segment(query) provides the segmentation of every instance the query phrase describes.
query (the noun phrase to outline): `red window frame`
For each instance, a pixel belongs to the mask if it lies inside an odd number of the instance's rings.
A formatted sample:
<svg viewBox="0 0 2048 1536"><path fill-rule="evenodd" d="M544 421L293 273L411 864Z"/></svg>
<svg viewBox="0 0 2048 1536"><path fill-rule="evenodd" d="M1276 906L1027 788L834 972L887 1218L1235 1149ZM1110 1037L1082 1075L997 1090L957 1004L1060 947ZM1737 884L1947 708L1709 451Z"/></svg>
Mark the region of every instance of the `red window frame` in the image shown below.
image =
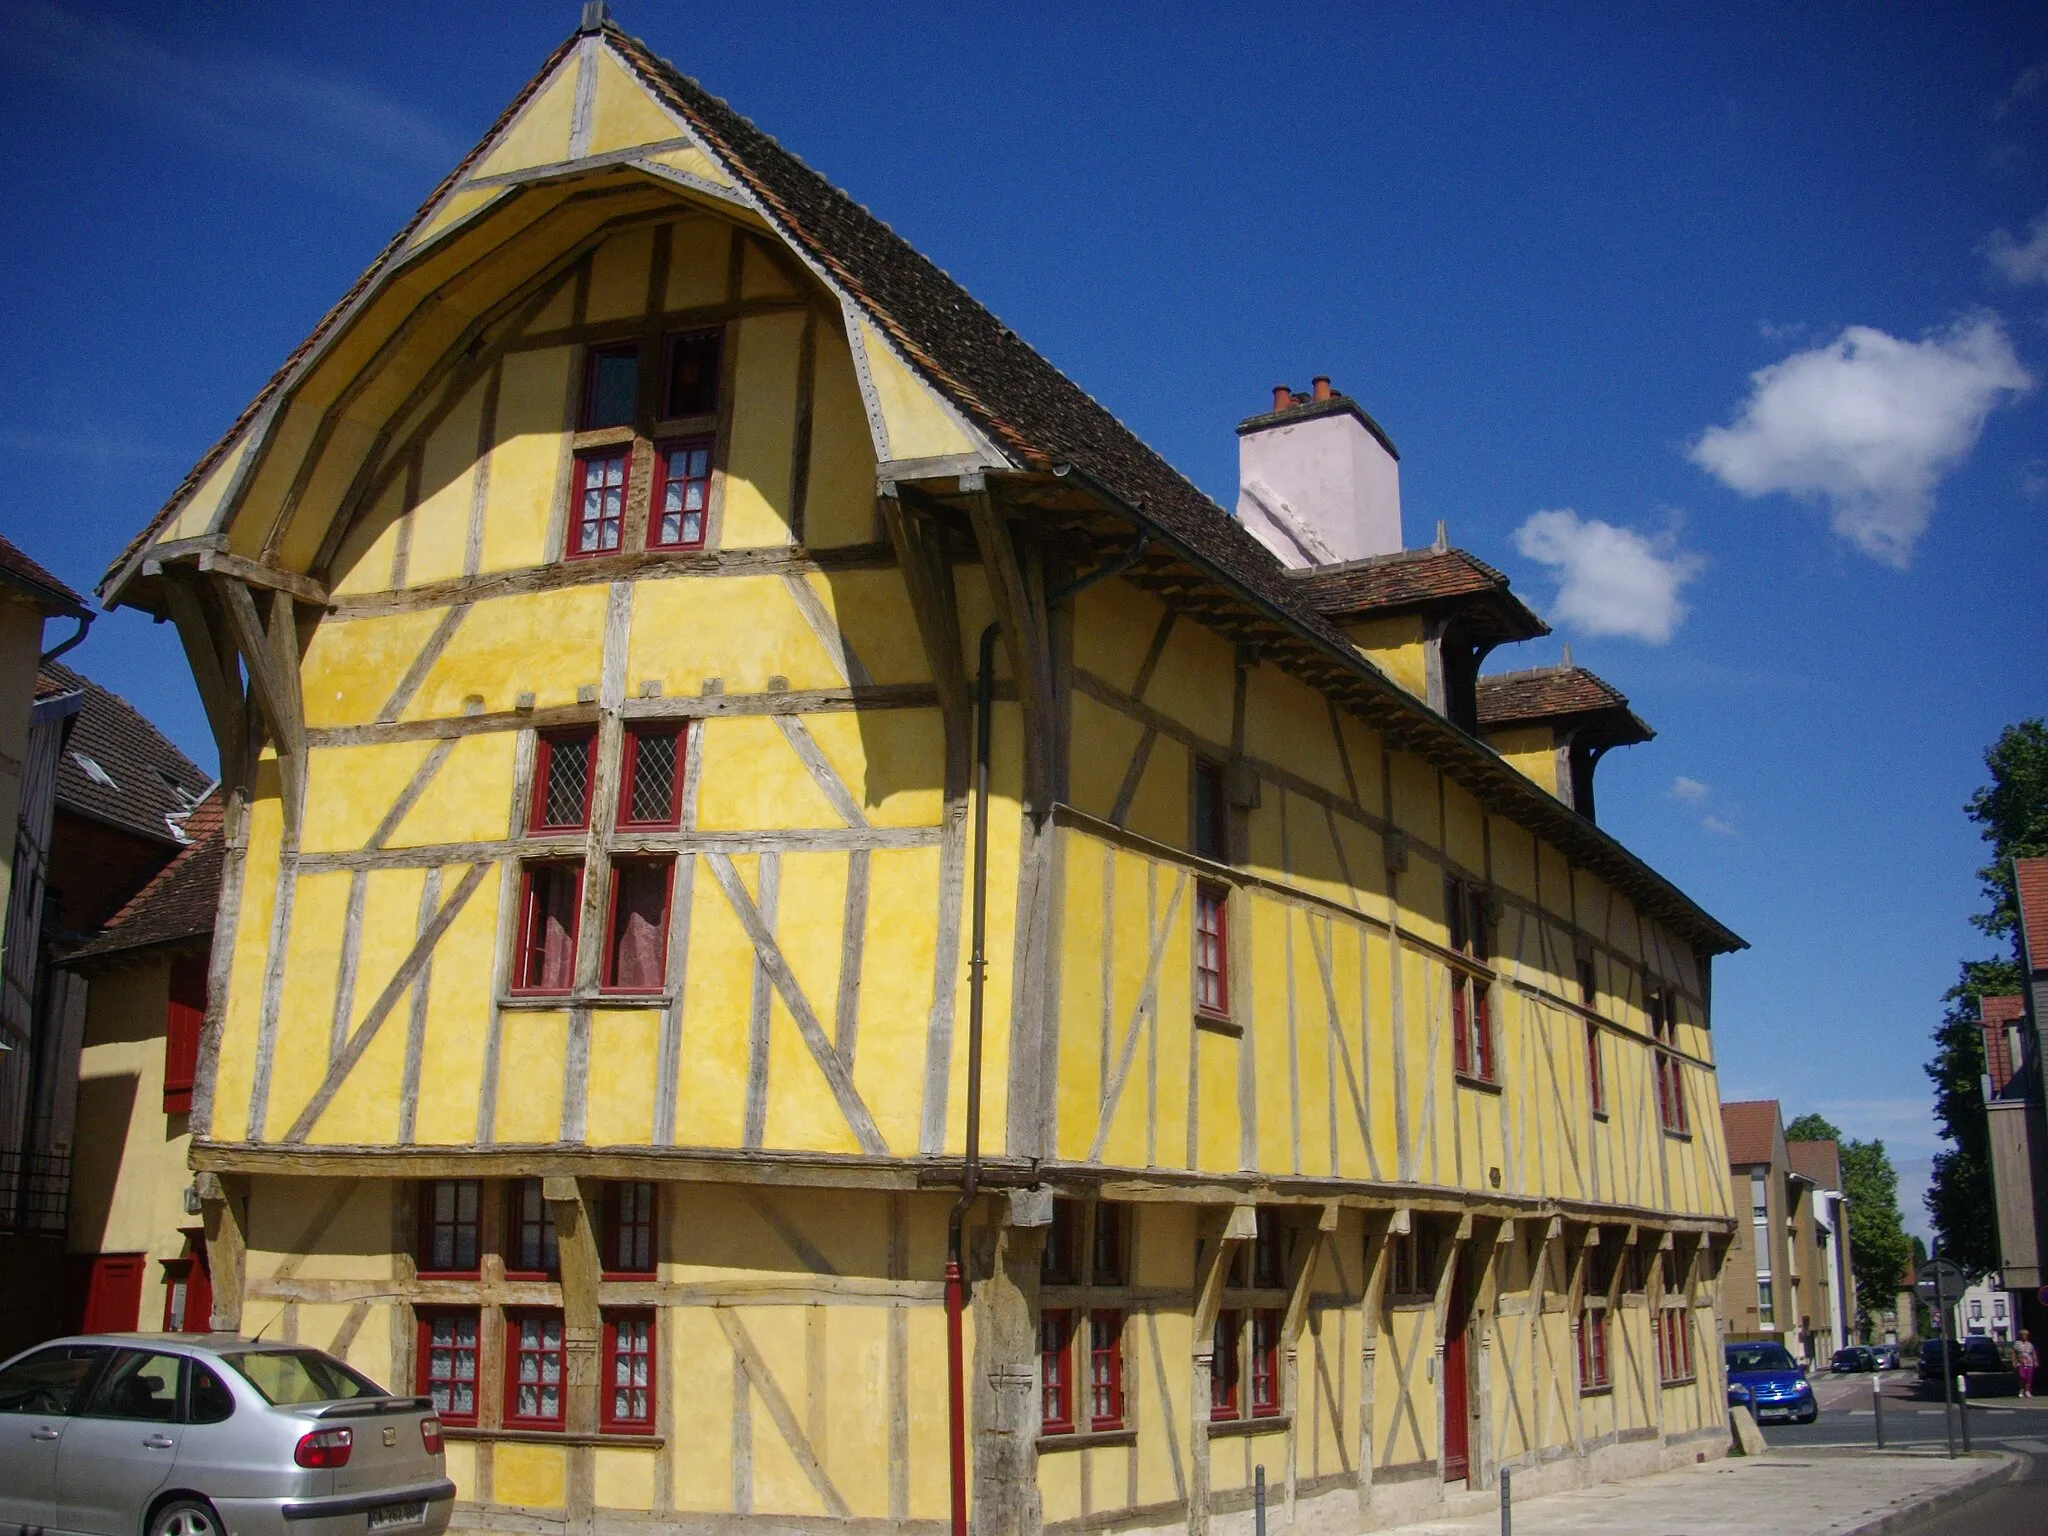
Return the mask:
<svg viewBox="0 0 2048 1536"><path fill-rule="evenodd" d="M1196 895L1194 947L1194 983L1196 1012L1208 1017L1228 1018L1230 1011L1228 937L1228 887L1209 883L1199 883Z"/></svg>
<svg viewBox="0 0 2048 1536"><path fill-rule="evenodd" d="M637 411L639 347L637 343L627 342L589 348L586 358L586 373L579 422L580 429L586 431L611 430L631 425ZM635 366L635 408L623 422L596 422L597 384L602 361L621 357L629 358Z"/></svg>
<svg viewBox="0 0 2048 1536"><path fill-rule="evenodd" d="M1094 1286L1122 1286L1128 1284L1128 1255L1125 1239L1125 1214L1122 1206L1112 1202L1098 1201L1095 1207L1091 1248L1090 1279Z"/></svg>
<svg viewBox="0 0 2048 1536"><path fill-rule="evenodd" d="M420 1183L418 1194L419 1240L416 1261L417 1274L466 1278L480 1273L482 1188L479 1180L431 1180ZM449 1234L451 1264L445 1266L435 1263L435 1235L444 1228ZM438 1214L442 1190L448 1192L452 1204L450 1214L444 1219ZM464 1233L468 1239L470 1261L466 1266L460 1262ZM468 1213L464 1216L465 1195Z"/></svg>
<svg viewBox="0 0 2048 1536"><path fill-rule="evenodd" d="M676 333L666 338L663 361L663 419L672 420L715 415L718 408L724 352L724 331L713 330ZM677 375L679 353L693 344L701 346L710 364L709 399L697 402L703 409L685 410L680 407L690 402L678 401Z"/></svg>
<svg viewBox="0 0 2048 1536"><path fill-rule="evenodd" d="M1072 1350L1073 1313L1065 1309L1049 1309L1041 1313L1039 1336L1041 1398L1041 1434L1073 1433L1075 1411Z"/></svg>
<svg viewBox="0 0 2048 1536"><path fill-rule="evenodd" d="M1680 1302L1660 1306L1657 1323L1658 1359L1660 1383L1682 1382L1695 1375L1689 1309Z"/></svg>
<svg viewBox="0 0 2048 1536"><path fill-rule="evenodd" d="M658 1386L658 1332L653 1308L607 1309L603 1311L600 1417L600 1430L609 1433L648 1433L653 1430Z"/></svg>
<svg viewBox="0 0 2048 1536"><path fill-rule="evenodd" d="M511 983L512 992L527 995L564 995L572 991L583 894L584 867L581 860L537 860L522 865L517 943ZM540 905L537 876L553 877L573 871L573 890L569 904L570 920L566 936L565 972L554 981L547 980L547 948L544 927L548 911Z"/></svg>
<svg viewBox="0 0 2048 1536"><path fill-rule="evenodd" d="M607 1187L605 1199L606 1225L601 1267L606 1278L651 1278L657 1273L659 1258L657 1243L659 1212L659 1186L650 1181L614 1181ZM646 1263L634 1262L644 1253Z"/></svg>
<svg viewBox="0 0 2048 1536"><path fill-rule="evenodd" d="M708 537L712 479L716 466L715 439L709 435L666 439L654 446L652 494L649 505L646 545L651 549L702 549ZM698 467L687 462L680 478L674 474L674 456L702 454L701 474L690 472ZM682 486L679 504L674 510L667 507L670 486ZM667 538L664 524L671 514L678 520L676 537ZM689 507L691 486L697 487L697 506ZM697 521L694 536L689 532L688 521L693 513Z"/></svg>
<svg viewBox="0 0 2048 1536"><path fill-rule="evenodd" d="M1088 1318L1089 1338L1088 1365L1089 1423L1092 1431L1120 1430L1124 1427L1125 1405L1122 1375L1122 1338L1123 1312L1114 1310L1091 1311Z"/></svg>
<svg viewBox="0 0 2048 1536"><path fill-rule="evenodd" d="M620 829L671 829L679 827L684 766L687 743L687 726L679 722L671 724L652 724L629 727L624 738L617 823ZM657 739L669 741L673 756L670 787L666 805L661 815L650 820L634 816L641 749L644 743Z"/></svg>
<svg viewBox="0 0 2048 1536"><path fill-rule="evenodd" d="M506 1278L534 1280L552 1278L560 1273L559 1244L552 1207L545 1198L543 1180L536 1178L511 1180L506 1188L504 1262Z"/></svg>
<svg viewBox="0 0 2048 1536"><path fill-rule="evenodd" d="M1196 758L1194 764L1193 829L1193 851L1200 856L1221 862L1228 861L1228 826L1225 770L1222 764L1206 758Z"/></svg>
<svg viewBox="0 0 2048 1536"><path fill-rule="evenodd" d="M1412 1230L1407 1233L1391 1233L1387 1240L1389 1245L1387 1290L1391 1295L1406 1296L1433 1294L1434 1253L1423 1232Z"/></svg>
<svg viewBox="0 0 2048 1536"><path fill-rule="evenodd" d="M1675 1023L1672 1017L1668 998L1662 989L1652 989L1647 995L1645 1004L1656 1046L1655 1068L1660 1126L1665 1130L1680 1134L1689 1134L1689 1123L1683 1089L1683 1065L1670 1048L1675 1042Z"/></svg>
<svg viewBox="0 0 2048 1536"><path fill-rule="evenodd" d="M1218 1312L1212 1341L1210 1418L1214 1421L1235 1420L1241 1416L1239 1409L1241 1315L1233 1309Z"/></svg>
<svg viewBox="0 0 2048 1536"><path fill-rule="evenodd" d="M419 1395L434 1399L437 1414L444 1424L473 1425L477 1422L481 1388L481 1309L474 1306L422 1308L417 1311L416 1390ZM469 1325L466 1340L457 1334L438 1347L439 1360L433 1331L439 1322L458 1326L465 1322ZM470 1403L467 1413L455 1406L455 1394L466 1387ZM466 1359L469 1374L463 1376L461 1366ZM436 1395L438 1390L445 1396L446 1404Z"/></svg>
<svg viewBox="0 0 2048 1536"><path fill-rule="evenodd" d="M605 928L605 944L600 971L600 990L609 993L658 993L666 986L666 954L675 861L671 857L623 857L613 860L610 875ZM655 976L627 982L620 980L623 935L619 896L627 878L658 875L661 889L658 900L659 920L654 940Z"/></svg>
<svg viewBox="0 0 2048 1536"><path fill-rule="evenodd" d="M1582 1392L1598 1391L1611 1386L1608 1355L1608 1317L1606 1308L1584 1308L1575 1329L1579 1371L1579 1385Z"/></svg>
<svg viewBox="0 0 2048 1536"><path fill-rule="evenodd" d="M1278 1416L1282 1410L1283 1385L1280 1373L1280 1340L1282 1313L1276 1309L1260 1309L1252 1313L1251 1368L1251 1416L1256 1417Z"/></svg>
<svg viewBox="0 0 2048 1536"><path fill-rule="evenodd" d="M565 558L590 558L623 553L627 504L631 493L632 457L630 444L620 443L578 452L564 551ZM618 464L617 486L606 483L591 484L592 465L614 463ZM587 497L594 490L605 495L596 518L589 517ZM617 526L616 541L607 547L602 541L605 526L615 521ZM615 516L608 498L615 491L617 500ZM594 542L588 542L593 528L597 530Z"/></svg>
<svg viewBox="0 0 2048 1536"><path fill-rule="evenodd" d="M565 1421L567 1386L563 1315L558 1308L520 1308L505 1311L504 1370L504 1420L507 1426L561 1428ZM546 1388L554 1388L555 1412L522 1412L519 1405L520 1388L532 1385L538 1405ZM523 1378L530 1362L534 1374L530 1380ZM552 1340L546 1333L552 1323ZM529 1335L529 1327L539 1331Z"/></svg>
<svg viewBox="0 0 2048 1536"><path fill-rule="evenodd" d="M593 726L569 730L540 733L537 738L529 814L529 831L536 835L582 832L589 826L594 788L597 731ZM583 787L578 813L575 821L559 822L547 820L551 784L557 758L579 749L583 759Z"/></svg>
<svg viewBox="0 0 2048 1536"><path fill-rule="evenodd" d="M170 966L166 1007L165 1058L163 1090L163 1109L166 1114L190 1112L201 1033L207 1004L208 959L202 955L175 959Z"/></svg>
<svg viewBox="0 0 2048 1536"><path fill-rule="evenodd" d="M1587 1078L1591 1113L1605 1117L1607 1109L1601 1051L1601 1028L1589 1020L1585 1027Z"/></svg>

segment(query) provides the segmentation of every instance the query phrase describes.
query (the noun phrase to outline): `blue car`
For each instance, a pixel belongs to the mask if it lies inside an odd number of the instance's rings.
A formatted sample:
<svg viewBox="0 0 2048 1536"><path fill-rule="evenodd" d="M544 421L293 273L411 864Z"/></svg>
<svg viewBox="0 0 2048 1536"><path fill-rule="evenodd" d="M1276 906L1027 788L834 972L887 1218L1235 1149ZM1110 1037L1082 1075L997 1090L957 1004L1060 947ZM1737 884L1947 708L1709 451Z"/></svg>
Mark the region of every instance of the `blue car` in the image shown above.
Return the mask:
<svg viewBox="0 0 2048 1536"><path fill-rule="evenodd" d="M1802 1424L1814 1423L1819 1409L1804 1369L1782 1344L1767 1342L1728 1343L1725 1350L1731 1404L1743 1403L1750 1406L1757 1420L1783 1419Z"/></svg>

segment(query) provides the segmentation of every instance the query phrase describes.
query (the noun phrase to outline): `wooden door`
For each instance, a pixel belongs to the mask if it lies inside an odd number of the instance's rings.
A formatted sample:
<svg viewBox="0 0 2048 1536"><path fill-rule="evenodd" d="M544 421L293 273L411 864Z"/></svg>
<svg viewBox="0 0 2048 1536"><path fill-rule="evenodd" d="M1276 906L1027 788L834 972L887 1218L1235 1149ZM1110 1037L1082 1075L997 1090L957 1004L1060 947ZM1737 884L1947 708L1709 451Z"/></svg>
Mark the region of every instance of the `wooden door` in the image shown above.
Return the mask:
<svg viewBox="0 0 2048 1536"><path fill-rule="evenodd" d="M1469 1472L1470 1406L1467 1337L1469 1317L1462 1263L1457 1261L1459 1270L1453 1279L1446 1315L1443 1360L1443 1475L1446 1482L1467 1479Z"/></svg>

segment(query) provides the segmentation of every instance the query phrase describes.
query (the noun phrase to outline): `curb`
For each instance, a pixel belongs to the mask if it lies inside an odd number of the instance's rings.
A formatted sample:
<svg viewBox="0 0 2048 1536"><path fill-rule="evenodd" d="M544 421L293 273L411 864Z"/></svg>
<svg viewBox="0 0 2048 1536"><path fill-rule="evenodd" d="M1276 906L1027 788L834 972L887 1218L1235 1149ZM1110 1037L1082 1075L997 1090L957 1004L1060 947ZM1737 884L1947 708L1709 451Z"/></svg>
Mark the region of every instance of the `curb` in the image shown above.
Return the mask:
<svg viewBox="0 0 2048 1536"><path fill-rule="evenodd" d="M1974 1476L1843 1532L1839 1536L1890 1536L1973 1499L1996 1484L2013 1479L2026 1466L2027 1458L2012 1452L1993 1452L1996 1460L1986 1465Z"/></svg>

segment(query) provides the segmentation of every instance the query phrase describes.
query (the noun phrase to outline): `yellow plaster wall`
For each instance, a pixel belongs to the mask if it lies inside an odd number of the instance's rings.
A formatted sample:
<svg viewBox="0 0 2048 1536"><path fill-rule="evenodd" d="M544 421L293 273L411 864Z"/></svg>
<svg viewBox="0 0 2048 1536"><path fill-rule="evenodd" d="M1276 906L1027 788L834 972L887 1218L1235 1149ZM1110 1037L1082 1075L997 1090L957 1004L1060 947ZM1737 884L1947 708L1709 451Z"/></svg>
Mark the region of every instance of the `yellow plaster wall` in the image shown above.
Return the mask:
<svg viewBox="0 0 2048 1536"><path fill-rule="evenodd" d="M1485 732L1484 740L1512 766L1550 794L1562 798L1565 787L1559 780L1555 734L1549 727L1531 726Z"/></svg>
<svg viewBox="0 0 2048 1536"><path fill-rule="evenodd" d="M1346 623L1344 631L1362 653L1403 689L1418 698L1427 698L1427 657L1424 620L1418 615L1405 615L1391 618Z"/></svg>
<svg viewBox="0 0 2048 1536"><path fill-rule="evenodd" d="M728 547L771 546L791 543L791 464L796 425L798 360L805 319L799 314L779 313L748 318L731 328L729 336L738 353L735 393L748 407L734 414L730 458L723 471L724 501L723 543Z"/></svg>

